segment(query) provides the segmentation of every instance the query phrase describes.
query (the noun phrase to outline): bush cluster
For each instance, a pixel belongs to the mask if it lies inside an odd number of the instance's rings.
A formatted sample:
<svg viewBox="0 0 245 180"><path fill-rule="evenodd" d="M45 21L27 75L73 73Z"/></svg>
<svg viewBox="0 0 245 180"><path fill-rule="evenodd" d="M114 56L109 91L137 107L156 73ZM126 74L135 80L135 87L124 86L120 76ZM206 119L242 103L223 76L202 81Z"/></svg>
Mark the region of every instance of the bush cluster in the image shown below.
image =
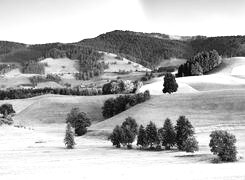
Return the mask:
<svg viewBox="0 0 245 180"><path fill-rule="evenodd" d="M87 131L87 127L88 127L91 125L91 121L89 117L88 117L86 113L82 112L79 111L79 108L72 108L70 112L70 113L67 114L66 123L70 123L71 127L73 127L75 130L75 134L79 136L80 136L84 135Z"/></svg>
<svg viewBox="0 0 245 180"><path fill-rule="evenodd" d="M20 99L29 98L46 94L54 94L65 95L84 96L89 96L102 95L102 90L99 88L84 88L80 89L64 88L42 88L38 89L16 89L0 90L0 100L11 99Z"/></svg>
<svg viewBox="0 0 245 180"><path fill-rule="evenodd" d="M213 50L208 52L206 51L202 52L197 54L191 59L184 64L180 65L178 69L178 73L177 75L178 77L189 76L201 75L206 73L212 70L221 64L221 59L217 51L215 50Z"/></svg>
<svg viewBox="0 0 245 180"><path fill-rule="evenodd" d="M138 126L136 122L133 118L129 117L123 122L121 126L116 126L113 130L108 139L112 142L112 144L118 148L122 145L125 146L127 145L128 148L132 148L132 144L137 136L137 146L139 146L143 149L161 150L163 146L167 150L169 150L176 145L180 151L193 152L198 151L198 143L194 136L194 131L193 127L189 121L185 116L180 116L175 127L173 125L170 119L166 119L164 123L163 127L158 129L156 125L152 121L145 127L141 124L138 130L137 128ZM125 129L125 124L129 125L127 125Z"/></svg>
<svg viewBox="0 0 245 180"><path fill-rule="evenodd" d="M107 99L104 103L104 105L102 108L102 113L104 118L109 118L124 111L129 108L150 99L150 94L148 90L147 89L144 93L140 93L132 95L121 95L115 98L111 98Z"/></svg>
<svg viewBox="0 0 245 180"><path fill-rule="evenodd" d="M14 111L12 104L2 104L0 107L0 114L2 114L2 117L0 119L0 125L5 124L10 125L14 123L12 118L11 116L15 113L15 109Z"/></svg>
<svg viewBox="0 0 245 180"><path fill-rule="evenodd" d="M103 94L125 94L134 93L138 91L142 86L143 85L142 82L138 81L135 81L133 82L129 80L114 80L110 82L103 85L102 90Z"/></svg>

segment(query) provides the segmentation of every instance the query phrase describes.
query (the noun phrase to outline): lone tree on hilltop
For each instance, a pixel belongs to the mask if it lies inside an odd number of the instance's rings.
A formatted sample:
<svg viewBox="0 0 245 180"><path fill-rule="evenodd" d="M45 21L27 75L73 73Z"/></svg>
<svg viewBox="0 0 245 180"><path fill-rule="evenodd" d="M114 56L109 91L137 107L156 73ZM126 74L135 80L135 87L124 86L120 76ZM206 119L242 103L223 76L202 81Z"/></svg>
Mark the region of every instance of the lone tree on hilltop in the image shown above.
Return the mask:
<svg viewBox="0 0 245 180"><path fill-rule="evenodd" d="M221 160L222 161L232 162L237 160L237 156L236 158L237 152L235 144L236 142L236 137L226 131L220 130L216 130L218 131L213 131L210 135L211 139L209 145L211 149L209 150L214 154L218 155L218 156Z"/></svg>
<svg viewBox="0 0 245 180"><path fill-rule="evenodd" d="M0 113L4 116L2 117L7 118L8 115L15 113L15 110L14 110L12 105L10 104L4 104L0 106Z"/></svg>
<svg viewBox="0 0 245 180"><path fill-rule="evenodd" d="M167 73L164 78L164 83L163 85L164 87L162 91L164 93L168 93L170 94L177 91L178 87L178 85L175 79L175 76L173 74L169 73Z"/></svg>
<svg viewBox="0 0 245 180"><path fill-rule="evenodd" d="M91 124L90 118L88 117L86 113L82 112L80 112L78 108L72 108L70 113L67 114L66 123L70 123L73 128L75 128L75 133L79 136L80 136L84 135L87 131L87 126L88 128Z"/></svg>
<svg viewBox="0 0 245 180"><path fill-rule="evenodd" d="M170 119L167 118L164 123L163 127L160 129L159 130L159 134L163 147L164 145L166 150L170 150L172 146L174 146L176 143L176 133L172 123Z"/></svg>
<svg viewBox="0 0 245 180"><path fill-rule="evenodd" d="M74 135L71 128L71 124L69 123L67 123L65 136L64 141L65 145L67 149L73 149L75 145Z"/></svg>
<svg viewBox="0 0 245 180"><path fill-rule="evenodd" d="M146 131L143 125L140 125L137 139L137 146L141 146L141 148L145 148L149 145L147 141L147 136Z"/></svg>
<svg viewBox="0 0 245 180"><path fill-rule="evenodd" d="M192 125L188 119L184 116L180 116L175 127L176 133L176 143L179 150L184 150L184 143L188 138L189 137L193 136L194 134L194 129Z"/></svg>

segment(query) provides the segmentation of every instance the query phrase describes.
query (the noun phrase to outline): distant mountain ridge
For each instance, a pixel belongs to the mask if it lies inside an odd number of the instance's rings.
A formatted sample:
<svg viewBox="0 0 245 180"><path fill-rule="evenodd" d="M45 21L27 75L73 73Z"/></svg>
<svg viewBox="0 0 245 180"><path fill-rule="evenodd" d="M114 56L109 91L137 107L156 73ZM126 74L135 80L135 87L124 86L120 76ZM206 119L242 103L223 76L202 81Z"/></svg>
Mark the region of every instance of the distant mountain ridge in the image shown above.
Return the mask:
<svg viewBox="0 0 245 180"><path fill-rule="evenodd" d="M38 60L44 58L51 57L53 58L68 57L72 59L79 59L83 60L91 58L91 54L95 55L99 51L111 52L120 55L145 66L152 68L157 64L162 61L173 57L178 58L188 59L197 53L203 51L217 50L220 55L228 57L237 56L245 56L245 36L224 36L216 37L194 36L195 37L184 36L172 37L168 35L159 33L147 33L127 31L115 30L98 36L94 38L81 40L82 41L71 43L52 43L44 44L28 45L20 43L4 41L0 41L0 62L16 62L20 63L31 60ZM99 58L99 55L95 56Z"/></svg>

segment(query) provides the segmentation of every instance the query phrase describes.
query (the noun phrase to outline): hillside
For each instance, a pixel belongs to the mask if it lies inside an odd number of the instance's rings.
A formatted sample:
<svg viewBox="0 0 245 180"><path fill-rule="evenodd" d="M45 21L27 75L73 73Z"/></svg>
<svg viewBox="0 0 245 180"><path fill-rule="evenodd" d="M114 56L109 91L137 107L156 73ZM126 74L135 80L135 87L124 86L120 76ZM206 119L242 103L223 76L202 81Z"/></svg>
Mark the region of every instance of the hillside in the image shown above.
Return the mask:
<svg viewBox="0 0 245 180"><path fill-rule="evenodd" d="M237 126L241 127L245 126L244 116L245 102L245 77L243 73L245 69L245 58L231 58L224 60L223 66L216 70L213 74L200 76L196 76L177 78L179 88L177 92L170 95L162 93L163 83L163 78L157 78L155 82L143 86L139 91L143 92L148 89L152 95L158 95L152 97L151 100L136 106L120 114L91 127L95 134L107 133L111 131L115 125L120 124L126 117L131 116L135 118L138 123L146 125L149 121L153 121L160 126L167 117L168 117L175 121L179 115L184 115L188 117L198 129L207 128L215 128L219 126L223 126L231 128ZM234 71L240 76L233 76ZM150 120L148 115L147 114L151 116Z"/></svg>
<svg viewBox="0 0 245 180"><path fill-rule="evenodd" d="M93 122L97 122L103 120L102 111L101 107L102 107L105 100L115 95L97 96L73 96L51 95L45 95L37 97L25 99L9 100L0 101L0 104L8 103L12 104L17 114L13 117L16 124L29 125L34 125L45 124L56 123L60 124L65 122L65 119L68 112L70 112L71 108L75 107L79 107L80 111L86 112Z"/></svg>

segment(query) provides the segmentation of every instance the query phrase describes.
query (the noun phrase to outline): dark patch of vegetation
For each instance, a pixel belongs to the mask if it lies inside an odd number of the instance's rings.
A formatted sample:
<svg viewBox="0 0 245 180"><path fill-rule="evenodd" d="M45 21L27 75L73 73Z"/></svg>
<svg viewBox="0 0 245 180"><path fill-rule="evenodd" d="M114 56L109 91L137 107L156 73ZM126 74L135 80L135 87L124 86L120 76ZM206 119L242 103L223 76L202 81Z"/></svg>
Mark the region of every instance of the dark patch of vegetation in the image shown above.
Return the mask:
<svg viewBox="0 0 245 180"><path fill-rule="evenodd" d="M14 123L13 119L12 118L12 117L15 112L15 110L13 108L12 104L2 104L0 107L0 114L2 114L2 117L0 119L0 125L5 124L10 125Z"/></svg>
<svg viewBox="0 0 245 180"><path fill-rule="evenodd" d="M103 94L125 94L134 93L138 91L142 86L143 84L139 81L135 81L133 82L129 80L112 80L114 81L110 81L110 82L103 85L102 90Z"/></svg>
<svg viewBox="0 0 245 180"><path fill-rule="evenodd" d="M102 108L102 113L104 118L109 118L122 112L131 107L150 99L150 95L149 91L144 92L146 93L140 93L132 95L121 95L116 98L110 98L104 102L104 106Z"/></svg>
<svg viewBox="0 0 245 180"><path fill-rule="evenodd" d="M79 111L79 108L72 108L70 112L70 113L67 114L66 123L70 123L71 125L75 130L75 134L79 136L81 136L87 133L87 126L88 128L91 124L91 121L89 117L88 117L86 113L82 112Z"/></svg>
<svg viewBox="0 0 245 180"><path fill-rule="evenodd" d="M127 117L129 118L126 118L124 122L123 122L121 126L116 126L113 131L108 138L112 143L112 144L118 148L120 148L122 143L123 146L127 146L128 149L132 149L132 144L134 141L138 132L138 126L136 122L132 117Z"/></svg>
<svg viewBox="0 0 245 180"><path fill-rule="evenodd" d="M168 73L164 76L164 82L163 87L164 87L162 91L164 93L168 93L170 94L177 91L178 87L178 85L175 79L175 76L173 74L169 73Z"/></svg>
<svg viewBox="0 0 245 180"><path fill-rule="evenodd" d="M140 146L141 149L154 150L161 150L163 145L167 151L176 145L179 147L179 143L181 140L181 148L177 148L181 151L184 151L193 153L198 150L198 143L194 136L194 130L192 134L188 133L189 129L183 126L185 128L180 134L179 129L180 125L177 123L176 127L174 128L170 119L166 119L163 127L159 129L157 127L152 121L146 127L146 128L142 125L140 125L139 130L137 128L138 126L136 122L133 118L129 117L123 122L121 126L116 126L113 131L109 137L113 145L119 148L123 145L123 146L127 145L127 147L131 149L136 135L137 135L137 146ZM179 119L183 119L184 116L180 116ZM125 123L127 128L125 130ZM183 124L186 124L186 120Z"/></svg>
<svg viewBox="0 0 245 180"><path fill-rule="evenodd" d="M178 71L177 77L190 76L201 75L205 74L209 72L220 65L222 61L217 51L215 50L213 50L208 52L206 51L196 54L193 58L186 62L186 63L179 66Z"/></svg>
<svg viewBox="0 0 245 180"><path fill-rule="evenodd" d="M102 95L102 90L97 88L84 88L80 89L78 88L74 89L68 88L42 88L38 89L16 89L0 90L0 100L11 99L22 99L29 98L46 94L54 94L65 95L84 96L89 96Z"/></svg>
<svg viewBox="0 0 245 180"><path fill-rule="evenodd" d="M4 104L0 106L0 114L2 114L5 119L7 116L12 114L16 112L15 111L13 108L12 104Z"/></svg>
<svg viewBox="0 0 245 180"><path fill-rule="evenodd" d="M215 130L217 131L213 131L210 135L211 139L209 145L211 149L209 150L214 153L212 154L218 155L219 159L222 161L229 162L233 162L237 160L237 149L235 145L236 141L236 137L232 134L231 134L226 131L220 130Z"/></svg>
<svg viewBox="0 0 245 180"><path fill-rule="evenodd" d="M14 64L0 64L0 74L4 74L18 67Z"/></svg>
<svg viewBox="0 0 245 180"><path fill-rule="evenodd" d="M48 74L45 76L33 76L28 79L31 81L31 82L33 86L35 86L39 83L52 81L58 83L62 80L61 79L60 76L53 74Z"/></svg>
<svg viewBox="0 0 245 180"><path fill-rule="evenodd" d="M128 31L121 31L117 30L103 34L95 38L91 39L87 39L78 43L80 44L89 46L99 50L114 53L124 57L147 67L153 68L153 66L158 64L162 59L169 59L170 57L183 58L188 58L192 51L191 47L189 43L185 41L171 40L168 38L156 38L155 36L147 34Z"/></svg>
<svg viewBox="0 0 245 180"><path fill-rule="evenodd" d="M22 73L27 74L44 74L45 72L45 64L41 63L37 63L39 62L33 60L23 63L22 68Z"/></svg>

